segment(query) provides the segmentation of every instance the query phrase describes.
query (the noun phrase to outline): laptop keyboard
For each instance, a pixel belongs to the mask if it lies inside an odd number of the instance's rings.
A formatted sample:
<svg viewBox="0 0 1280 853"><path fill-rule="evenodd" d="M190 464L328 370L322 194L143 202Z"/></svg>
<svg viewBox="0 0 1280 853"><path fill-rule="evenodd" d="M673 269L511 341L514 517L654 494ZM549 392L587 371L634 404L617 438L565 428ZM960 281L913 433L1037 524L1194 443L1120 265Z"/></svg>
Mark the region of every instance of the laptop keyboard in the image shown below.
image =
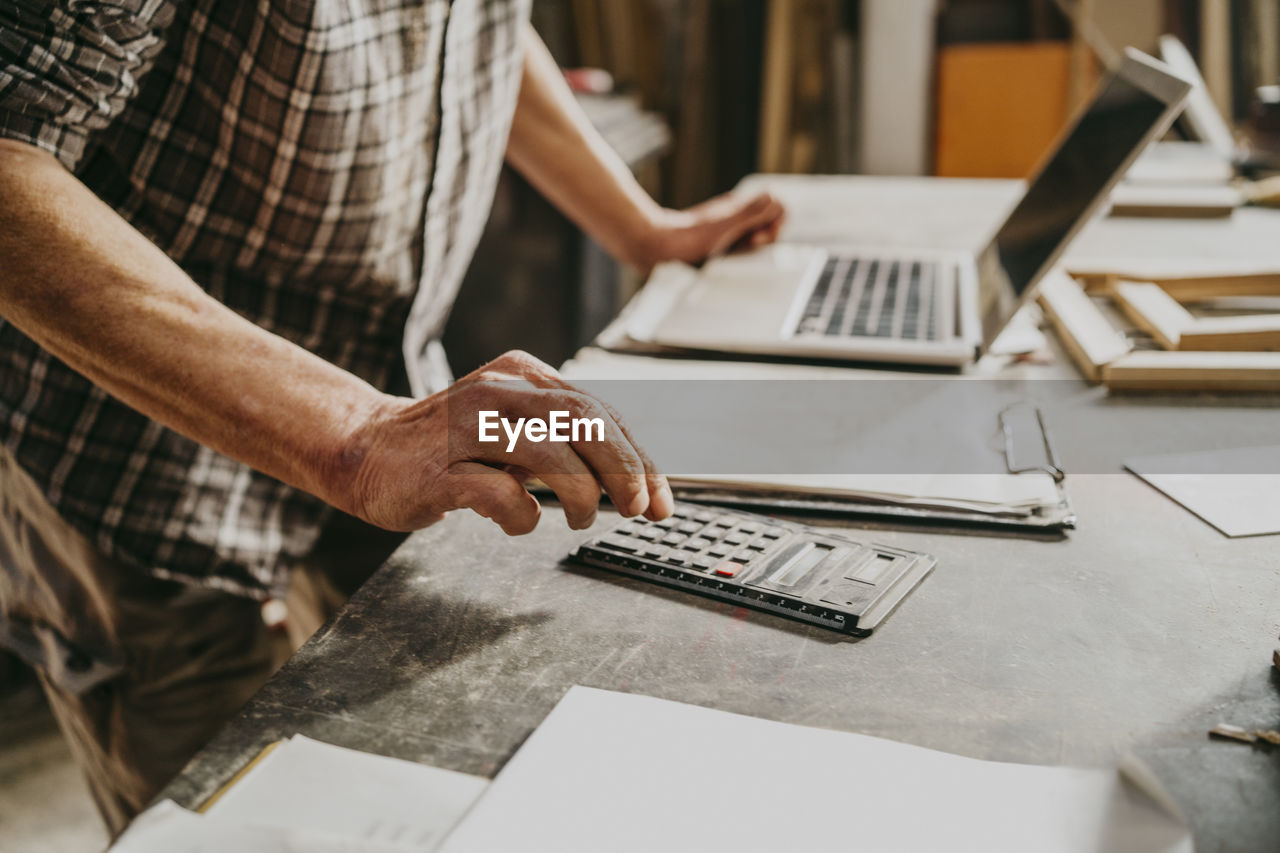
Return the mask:
<svg viewBox="0 0 1280 853"><path fill-rule="evenodd" d="M830 258L810 296L794 334L845 337L853 336L911 340L935 340L939 339L938 312L940 264L932 262L843 258Z"/></svg>

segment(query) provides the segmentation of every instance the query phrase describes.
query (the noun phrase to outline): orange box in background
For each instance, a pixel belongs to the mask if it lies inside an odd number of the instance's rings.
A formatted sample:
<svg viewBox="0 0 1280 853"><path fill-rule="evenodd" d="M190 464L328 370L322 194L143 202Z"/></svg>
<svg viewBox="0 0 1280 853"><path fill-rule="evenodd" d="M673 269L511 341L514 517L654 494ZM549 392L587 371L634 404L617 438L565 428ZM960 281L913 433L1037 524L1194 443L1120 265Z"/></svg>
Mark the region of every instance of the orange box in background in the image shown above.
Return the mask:
<svg viewBox="0 0 1280 853"><path fill-rule="evenodd" d="M1027 43L953 45L941 48L938 59L937 114L935 140L935 174L948 177L1026 178L1061 132L1070 117L1069 105L1070 43L1045 41ZM1097 80L1097 69L1093 65L1086 83L1089 91Z"/></svg>

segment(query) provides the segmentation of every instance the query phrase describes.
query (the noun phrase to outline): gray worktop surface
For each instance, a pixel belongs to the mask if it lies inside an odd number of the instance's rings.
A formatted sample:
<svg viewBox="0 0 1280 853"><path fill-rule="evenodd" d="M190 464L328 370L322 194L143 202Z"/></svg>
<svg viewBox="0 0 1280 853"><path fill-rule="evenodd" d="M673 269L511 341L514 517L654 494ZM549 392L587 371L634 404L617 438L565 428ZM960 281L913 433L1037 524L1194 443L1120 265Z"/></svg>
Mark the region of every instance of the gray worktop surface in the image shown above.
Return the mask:
<svg viewBox="0 0 1280 853"><path fill-rule="evenodd" d="M568 531L553 505L530 536L511 540L483 519L463 512L411 537L336 619L313 638L164 793L191 807L202 801L267 744L296 733L352 747L487 776L495 774L572 684L641 693L794 723L860 732L982 758L1049 764L1110 765L1131 751L1147 761L1190 817L1201 851L1280 851L1280 751L1208 740L1207 729L1221 721L1253 728L1280 726L1280 683L1268 662L1280 625L1280 536L1230 540L1136 478L1118 472L1071 475L1068 485L1080 526L1064 538L1037 538L847 522L878 541L934 553L940 565L871 638L854 642L822 629L567 564L561 559L585 534ZM973 216L942 216L908 185L863 180L863 223L924 216L939 233ZM988 219L1008 204L1008 185L955 182L940 190L954 212L981 206ZM985 228L980 221L958 244L971 245ZM1256 228L1253 212L1239 221Z"/></svg>
<svg viewBox="0 0 1280 853"><path fill-rule="evenodd" d="M1189 814L1204 850L1280 850L1280 757L1274 752L1206 739L1207 729L1221 720L1251 727L1280 726L1280 690L1267 662L1280 617L1280 556L1275 538L1227 539L1131 476L1096 475L1072 478L1071 489L1082 523L1068 539L1055 541L880 528L863 535L937 554L940 567L872 637L852 642L825 630L564 564L560 559L583 534L568 531L553 507L532 536L510 540L478 516L458 515L411 538L336 620L313 638L167 792L186 805L198 804L268 742L297 733L339 744L482 775L493 775L572 684L649 694L783 721L861 732L978 757L1023 762L1105 766L1132 750L1149 762Z"/></svg>

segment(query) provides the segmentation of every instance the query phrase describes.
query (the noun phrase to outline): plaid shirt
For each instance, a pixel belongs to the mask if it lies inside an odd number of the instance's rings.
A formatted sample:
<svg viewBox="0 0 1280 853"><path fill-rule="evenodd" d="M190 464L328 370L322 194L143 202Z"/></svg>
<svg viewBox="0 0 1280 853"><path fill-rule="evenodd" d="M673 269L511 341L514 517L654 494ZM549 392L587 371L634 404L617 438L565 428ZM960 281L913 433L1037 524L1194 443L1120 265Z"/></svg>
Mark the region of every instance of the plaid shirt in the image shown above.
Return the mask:
<svg viewBox="0 0 1280 853"><path fill-rule="evenodd" d="M441 373L437 337L488 215L520 84L519 34L530 0L21 0L0 4L0 134L49 151L218 300L260 325L385 389L407 372L414 392L427 393ZM0 320L0 440L62 515L106 554L154 573L254 596L281 590L288 566L311 548L328 511L321 502L185 438L123 405L45 351L11 325Z"/></svg>

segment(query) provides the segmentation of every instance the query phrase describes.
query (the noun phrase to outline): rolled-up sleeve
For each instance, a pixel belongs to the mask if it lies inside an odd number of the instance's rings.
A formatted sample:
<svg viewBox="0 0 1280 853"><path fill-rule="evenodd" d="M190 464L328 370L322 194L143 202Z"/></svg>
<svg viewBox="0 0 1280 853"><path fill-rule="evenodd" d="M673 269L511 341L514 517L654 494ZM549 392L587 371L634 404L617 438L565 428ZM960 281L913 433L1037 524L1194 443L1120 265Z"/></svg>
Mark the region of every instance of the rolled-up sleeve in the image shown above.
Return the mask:
<svg viewBox="0 0 1280 853"><path fill-rule="evenodd" d="M87 139L91 133L106 127L120 114L137 91L139 81L162 48L165 29L174 16L170 0L116 0L105 2L86 0L9 0L0 3L0 137L23 141L54 154L69 169L74 169L84 152Z"/></svg>

